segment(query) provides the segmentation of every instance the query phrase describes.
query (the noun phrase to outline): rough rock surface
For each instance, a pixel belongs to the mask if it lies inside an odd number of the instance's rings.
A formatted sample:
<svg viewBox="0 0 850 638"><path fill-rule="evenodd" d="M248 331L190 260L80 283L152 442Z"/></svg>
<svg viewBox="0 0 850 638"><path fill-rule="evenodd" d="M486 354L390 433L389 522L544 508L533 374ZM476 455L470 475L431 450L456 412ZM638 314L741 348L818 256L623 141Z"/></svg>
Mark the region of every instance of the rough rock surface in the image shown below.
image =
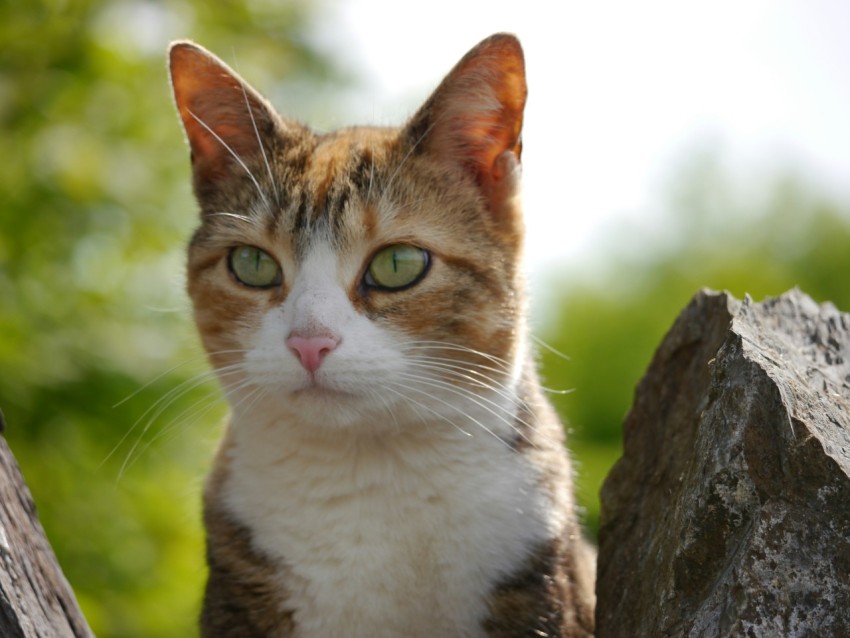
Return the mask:
<svg viewBox="0 0 850 638"><path fill-rule="evenodd" d="M759 304L708 291L700 292L673 325L637 389L635 401L624 425L624 454L603 485L600 537L597 624L597 637L709 636L713 637L850 636L850 317L828 304L819 305L797 290Z"/></svg>

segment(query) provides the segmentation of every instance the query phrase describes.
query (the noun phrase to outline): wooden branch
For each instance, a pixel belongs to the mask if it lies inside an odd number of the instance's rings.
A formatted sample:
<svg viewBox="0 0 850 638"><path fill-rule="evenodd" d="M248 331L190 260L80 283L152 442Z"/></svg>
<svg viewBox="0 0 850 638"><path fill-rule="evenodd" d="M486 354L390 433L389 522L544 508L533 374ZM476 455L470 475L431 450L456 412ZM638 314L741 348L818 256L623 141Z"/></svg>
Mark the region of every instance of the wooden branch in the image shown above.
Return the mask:
<svg viewBox="0 0 850 638"><path fill-rule="evenodd" d="M16 461L4 438L0 435L0 636L7 638L87 638L94 637L81 612L71 589L60 568L37 517L35 506ZM0 412L0 433L6 425Z"/></svg>

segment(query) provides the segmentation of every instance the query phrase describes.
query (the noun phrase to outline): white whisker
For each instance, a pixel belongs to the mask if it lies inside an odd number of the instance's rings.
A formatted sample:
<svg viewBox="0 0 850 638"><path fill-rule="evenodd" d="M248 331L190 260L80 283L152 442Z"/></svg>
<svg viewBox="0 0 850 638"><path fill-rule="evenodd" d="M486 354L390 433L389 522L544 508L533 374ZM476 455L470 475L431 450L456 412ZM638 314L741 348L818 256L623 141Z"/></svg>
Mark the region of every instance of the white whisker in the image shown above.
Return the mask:
<svg viewBox="0 0 850 638"><path fill-rule="evenodd" d="M181 384L172 390L159 400L140 417L110 453L107 459L120 447L134 429L139 425L146 415L153 411L127 453L119 470L118 479L120 479L137 455L146 435L168 408L181 398L211 380L214 373L208 372ZM177 418L182 418L188 410L184 410Z"/></svg>
<svg viewBox="0 0 850 638"><path fill-rule="evenodd" d="M259 183L251 171L239 155L209 126L189 109L188 113L194 119L218 141L230 154L245 171L255 186L263 202L268 206L269 202L264 192Z"/></svg>
<svg viewBox="0 0 850 638"><path fill-rule="evenodd" d="M210 370L188 380L171 389L145 410L142 414L124 434L112 449L101 462L99 467L103 466L117 451L124 443L136 428L147 418L149 419L140 436L144 435L151 423L157 419L165 409L181 396L187 393L199 385L213 378L214 373ZM140 390L131 395L137 395ZM149 386L154 380L145 386Z"/></svg>
<svg viewBox="0 0 850 638"><path fill-rule="evenodd" d="M467 419L498 440L501 441L510 447L509 444L496 434L492 429L488 427L479 419L462 410L456 405L420 388L413 385L407 385L405 389L417 392L454 410ZM448 421L464 434L470 434L450 420Z"/></svg>
<svg viewBox="0 0 850 638"><path fill-rule="evenodd" d="M435 122L431 123L428 127L413 144L390 176L382 190L381 197L378 202L378 208L383 204L388 193L394 184L395 180L406 163L433 128L440 119L439 117Z"/></svg>
<svg viewBox="0 0 850 638"><path fill-rule="evenodd" d="M520 411L532 412L530 406L507 387L483 375L478 378L469 375L461 368L429 364L420 364L411 361L412 366L421 368L427 371L440 372L451 380L455 379L465 381L474 387L489 391L506 400L514 411L510 412L502 405L486 397L467 390L462 390L471 398L476 397L512 416L514 420L532 431L537 431L533 425L520 416ZM460 392L462 387L445 380L429 377L427 378L435 382L446 383L448 388L456 392Z"/></svg>
<svg viewBox="0 0 850 638"><path fill-rule="evenodd" d="M473 376L485 380L494 385L510 392L509 386L503 383L497 381L486 373L493 373L501 375L505 375L507 371L486 365L462 362L456 359L423 355L418 355L413 361L420 362L442 368L448 370L453 370L462 372L467 375Z"/></svg>
<svg viewBox="0 0 850 638"><path fill-rule="evenodd" d="M497 373L510 374L513 365L503 359L462 345L444 342L428 341L418 341L406 345L406 349L415 350L421 349L432 350L442 350L461 352L481 357L499 367L494 367L483 364L463 361L461 365L473 367ZM574 389L555 389L540 385L542 391L550 394L565 395L572 393ZM417 358L424 360L438 360L441 358L435 356L431 358L417 354ZM446 361L458 362L457 360L445 358ZM554 353L564 356L556 350L552 349Z"/></svg>
<svg viewBox="0 0 850 638"><path fill-rule="evenodd" d="M506 425L518 435L530 443L530 439L517 427L516 422L521 423L533 431L534 427L527 423L517 415L507 410L496 402L488 398L469 391L443 380L403 373L399 376L435 389L440 389L465 399L485 410ZM505 416L505 413L514 416L513 420ZM491 430L485 427L487 431L496 436ZM484 426L479 421L475 420L478 424Z"/></svg>
<svg viewBox="0 0 850 638"><path fill-rule="evenodd" d="M415 407L420 408L428 412L456 428L460 432L468 437L472 437L473 435L459 426L445 415L438 412L433 408L410 397L409 395L402 392L389 385L385 385L383 389L391 391L408 403ZM416 391L432 399L435 399L450 407L454 407L452 404L442 401L426 392L422 390L398 383L398 381L394 381L393 385L397 386L405 390L411 390Z"/></svg>
<svg viewBox="0 0 850 638"><path fill-rule="evenodd" d="M129 401L158 381L184 366L206 358L206 354L201 354L196 357L185 361L170 368L159 374L116 403L112 407L113 409L117 408Z"/></svg>
<svg viewBox="0 0 850 638"><path fill-rule="evenodd" d="M259 145L273 191L275 195L275 200L278 205L280 204L280 196L266 150L259 132L255 117L250 103L245 85L240 83L240 85L256 138Z"/></svg>
<svg viewBox="0 0 850 638"><path fill-rule="evenodd" d="M142 414L124 434L100 464L101 468L110 459L127 440L134 431L144 422L144 426L129 450L119 471L119 480L137 451L147 433L171 405L194 390L218 377L225 385L227 377L241 373L241 364L237 363L215 370L209 370L194 376L184 381L168 391L143 412ZM222 354L228 352L241 352L237 350L231 351L221 351L215 354ZM181 367L177 365L174 369Z"/></svg>
<svg viewBox="0 0 850 638"><path fill-rule="evenodd" d="M218 216L236 220L247 223L254 226L261 227L262 225L259 219L240 214L233 213L231 212L222 211L218 212L206 213L206 217L214 217Z"/></svg>
<svg viewBox="0 0 850 638"><path fill-rule="evenodd" d="M473 422L483 430L508 445L505 441L479 419L464 411L462 407L425 390L419 384L438 389L442 389L466 398L506 422L516 431L516 427L495 411L487 406L472 393L464 392L445 382L407 373L399 373L397 377L415 382L414 384L406 384L402 385L396 380L394 384L408 391L413 391L428 397L428 398L454 410L467 419ZM457 426L453 421L446 419L462 432L469 434ZM405 396L407 400L412 400L409 396Z"/></svg>
<svg viewBox="0 0 850 638"><path fill-rule="evenodd" d="M186 424L195 422L221 402L222 398L219 392L211 392L207 395L199 399L182 411L164 427L143 444L141 436L127 456L119 471L119 480L123 475L138 459L142 458L148 449L157 442L164 438L177 429L182 427Z"/></svg>
<svg viewBox="0 0 850 638"><path fill-rule="evenodd" d="M367 389L366 392L374 401L379 402L387 413L392 419L396 430L399 430L401 427L396 415L392 408L392 406L387 400L385 396L375 389Z"/></svg>
<svg viewBox="0 0 850 638"><path fill-rule="evenodd" d="M241 397L239 401L231 406L231 410L244 409L248 412L251 412L261 399L268 395L268 391L266 387L254 384L254 389L243 397ZM246 383L238 387L232 388L233 392L238 392L252 384Z"/></svg>
<svg viewBox="0 0 850 638"><path fill-rule="evenodd" d="M531 339L540 346L546 350L559 357L566 361L570 361L571 359L569 356L563 353L556 349L538 336L531 334Z"/></svg>
<svg viewBox="0 0 850 638"><path fill-rule="evenodd" d="M369 203L370 202L374 181L375 159L374 154L374 149L371 149L370 152L370 171L369 182L366 196L364 202Z"/></svg>
<svg viewBox="0 0 850 638"><path fill-rule="evenodd" d="M512 363L501 358L466 346L449 342L431 341L415 341L405 345L405 349L412 350L424 349L429 350L438 350L440 349L467 353L485 359L498 366L506 372L509 372L513 367Z"/></svg>

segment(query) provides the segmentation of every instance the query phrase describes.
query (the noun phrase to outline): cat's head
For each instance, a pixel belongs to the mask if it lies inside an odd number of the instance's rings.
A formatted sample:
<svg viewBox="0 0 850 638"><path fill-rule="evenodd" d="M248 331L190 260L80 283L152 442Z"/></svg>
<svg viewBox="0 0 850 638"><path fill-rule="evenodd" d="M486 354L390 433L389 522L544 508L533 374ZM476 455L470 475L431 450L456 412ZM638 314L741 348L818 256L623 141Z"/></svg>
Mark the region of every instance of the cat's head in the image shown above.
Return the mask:
<svg viewBox="0 0 850 638"><path fill-rule="evenodd" d="M171 48L171 76L177 106L191 147L194 188L201 210L201 224L189 247L188 286L202 340L237 412L259 403L315 427L395 427L411 421L456 421L458 406L475 401L499 403L512 393L522 343L524 302L520 269L522 222L518 199L521 122L526 95L522 49L513 35L495 35L471 49L406 125L399 128L354 127L322 135L282 116L225 64L197 45L180 41Z"/></svg>

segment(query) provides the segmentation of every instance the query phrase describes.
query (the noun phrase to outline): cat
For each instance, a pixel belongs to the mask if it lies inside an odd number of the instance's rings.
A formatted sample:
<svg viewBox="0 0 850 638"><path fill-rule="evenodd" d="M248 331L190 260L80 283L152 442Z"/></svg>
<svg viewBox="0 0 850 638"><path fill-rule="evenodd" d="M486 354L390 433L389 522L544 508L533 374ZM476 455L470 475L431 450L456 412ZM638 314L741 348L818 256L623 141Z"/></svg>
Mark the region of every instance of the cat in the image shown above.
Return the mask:
<svg viewBox="0 0 850 638"><path fill-rule="evenodd" d="M176 105L190 146L194 188L201 219L188 250L188 290L201 339L230 404L231 416L205 487L204 508L209 573L201 616L203 637L449 637L592 636L595 556L578 526L563 429L538 382L528 338L522 264L523 225L519 195L522 120L527 93L522 49L515 36L497 33L465 55L408 123L400 128L351 127L322 135L276 113L266 100L214 55L186 40L170 48L170 72Z"/></svg>

